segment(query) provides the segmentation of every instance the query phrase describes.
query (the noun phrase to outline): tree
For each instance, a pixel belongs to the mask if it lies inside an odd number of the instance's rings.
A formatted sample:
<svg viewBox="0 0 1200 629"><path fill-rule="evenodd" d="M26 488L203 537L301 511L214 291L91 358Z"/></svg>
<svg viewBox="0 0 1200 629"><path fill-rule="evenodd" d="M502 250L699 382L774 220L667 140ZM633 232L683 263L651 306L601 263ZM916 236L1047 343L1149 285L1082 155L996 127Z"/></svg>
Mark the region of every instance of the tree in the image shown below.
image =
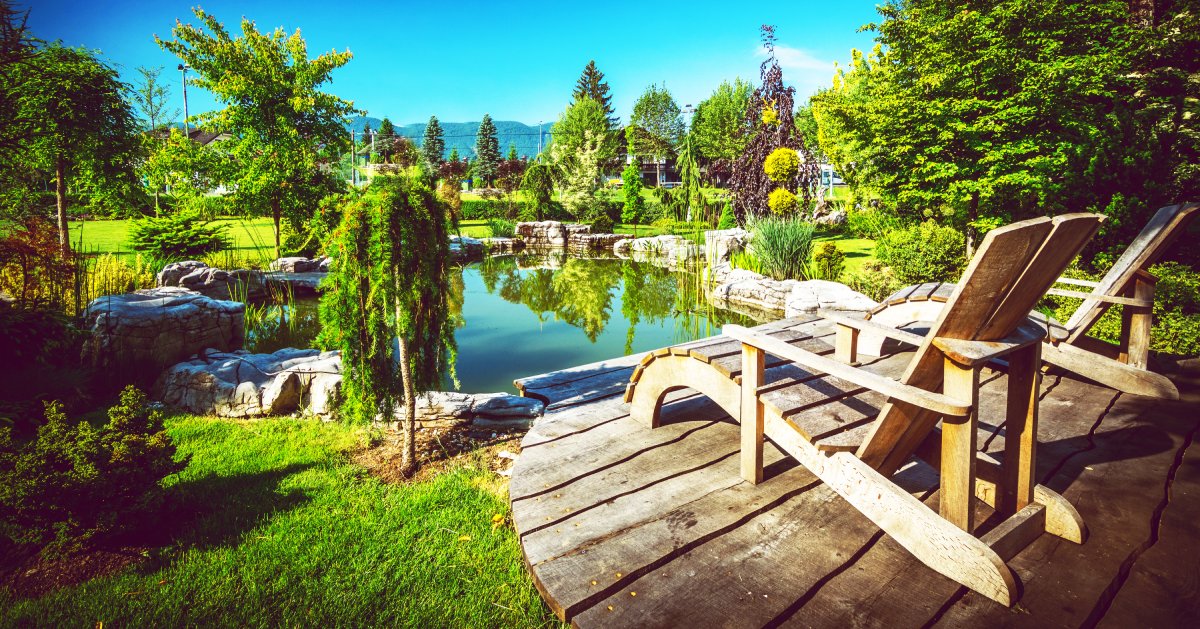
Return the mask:
<svg viewBox="0 0 1200 629"><path fill-rule="evenodd" d="M514 146L509 152L509 156L500 162L497 168L496 183L506 196L509 207L509 218L515 218L515 198L514 194L520 186L527 167L527 162L517 157Z"/></svg>
<svg viewBox="0 0 1200 629"><path fill-rule="evenodd" d="M663 160L671 155L674 149L682 139L684 126L680 108L666 88L650 85L635 103L629 125L626 130L629 153L640 158L650 157L656 161L656 186L662 185L661 166Z"/></svg>
<svg viewBox="0 0 1200 629"><path fill-rule="evenodd" d="M393 123L386 116L381 122L379 128L374 136L372 145L374 153L378 155L380 159L383 163L390 163L395 150L395 143L396 135Z"/></svg>
<svg viewBox="0 0 1200 629"><path fill-rule="evenodd" d="M334 261L319 305L322 331L319 341L325 347L340 349L344 373L341 412L352 421L371 422L378 416L393 418L398 402L403 401L402 428L404 445L401 466L404 475L412 474L417 465L415 446L416 395L440 385L443 375L452 368L455 353L454 322L448 311L449 254L444 205L436 199L424 174L377 177L365 194L353 196L344 206L342 221L330 238L329 249Z"/></svg>
<svg viewBox="0 0 1200 629"><path fill-rule="evenodd" d="M624 202L621 217L622 222L628 224L637 224L642 220L645 209L645 201L640 194L643 188L640 170L636 164L630 163L622 172L622 186Z"/></svg>
<svg viewBox="0 0 1200 629"><path fill-rule="evenodd" d="M30 35L26 26L28 11L22 12L15 10L9 0L0 0L0 120L5 121L0 126L0 165L7 164L9 157L19 157L24 141L28 137L30 121L22 118L18 97L22 92L22 81L29 73L19 71L22 65L31 59L36 52L37 41Z"/></svg>
<svg viewBox="0 0 1200 629"><path fill-rule="evenodd" d="M599 187L603 164L617 154L616 136L608 131L608 121L601 104L589 97L568 106L552 128L548 154L556 170L557 179L563 183L562 194L563 205L579 220L588 217L596 206L595 194Z"/></svg>
<svg viewBox="0 0 1200 629"><path fill-rule="evenodd" d="M545 164L536 161L529 164L523 176L520 189L524 191L535 220L542 221L552 209L553 177L551 168Z"/></svg>
<svg viewBox="0 0 1200 629"><path fill-rule="evenodd" d="M167 186L177 198L195 199L225 182L228 176L228 159L210 145L202 146L189 138L180 129L172 128L161 143L155 141L155 145L138 169L148 188L154 192L156 212L159 208L158 195L160 190Z"/></svg>
<svg viewBox="0 0 1200 629"><path fill-rule="evenodd" d="M738 78L731 84L727 81L723 81L710 97L698 104L692 118L690 131L699 154L711 160L721 160L731 164L741 155L749 138L746 127L747 112L749 108L754 87L749 83Z"/></svg>
<svg viewBox="0 0 1200 629"><path fill-rule="evenodd" d="M796 128L793 117L795 89L784 85L782 72L775 54L774 26L763 25L761 31L762 41L769 55L760 66L761 85L753 94L745 125L749 138L743 151L733 165L730 188L734 198L734 209L739 221L744 224L746 215L765 215L771 207L770 196L775 194L777 207L809 208L819 175L819 168ZM782 180L769 177L764 167L768 157L781 149L792 150L799 165Z"/></svg>
<svg viewBox="0 0 1200 629"><path fill-rule="evenodd" d="M459 219L462 202L461 195L461 187L469 169L469 163L464 159L460 161L457 149L452 149L448 159L439 166L438 175L440 182L437 189L439 198L448 205L451 218L456 225Z"/></svg>
<svg viewBox="0 0 1200 629"><path fill-rule="evenodd" d="M134 103L142 113L143 128L148 131L158 131L180 116L180 110L169 108L170 89L160 81L160 76L163 70L163 66L151 67L141 66L136 69L141 77L132 94Z"/></svg>
<svg viewBox="0 0 1200 629"><path fill-rule="evenodd" d="M425 128L421 150L424 159L431 169L435 169L441 164L445 147L444 133L436 116L431 116Z"/></svg>
<svg viewBox="0 0 1200 629"><path fill-rule="evenodd" d="M289 36L281 27L270 33L260 32L253 21L243 18L241 24L242 36L234 38L216 18L199 9L193 10L203 26L177 23L173 29L174 41L156 40L161 47L177 55L197 73L192 83L211 92L225 106L222 110L199 115L200 123L206 129L229 132L233 137L222 144L236 163L234 200L241 206L267 212L273 218L276 255L280 255L281 221L285 212L293 227L301 226L323 196L345 185L338 178L322 176L320 166L323 161L331 161L347 146L346 117L357 112L351 103L318 89L331 79L332 71L346 64L352 57L351 52L327 52L311 60L299 29Z"/></svg>
<svg viewBox="0 0 1200 629"><path fill-rule="evenodd" d="M40 50L27 62L17 66L21 90L16 95L18 117L31 123L24 141L28 166L54 171L60 249L65 254L70 252L67 218L69 181L76 188L93 196L96 202L107 200L130 200L140 188L132 171L140 150L137 120L124 95L128 87L118 79L117 71L100 61L89 51L52 44Z"/></svg>
<svg viewBox="0 0 1200 629"><path fill-rule="evenodd" d="M594 60L590 60L578 80L573 93L574 103L586 98L590 98L601 104L608 122L610 131L616 131L620 125L620 119L614 115L615 111L611 103L612 97L608 83L603 81L605 75L598 70Z"/></svg>
<svg viewBox="0 0 1200 629"><path fill-rule="evenodd" d="M475 149L476 155L476 164L475 171L478 176L483 179L486 185L490 186L496 174L496 170L500 160L499 146L496 128L489 114L485 113L478 129Z"/></svg>
<svg viewBox="0 0 1200 629"><path fill-rule="evenodd" d="M371 142L371 138L372 130L369 122L365 122L363 128L361 136L361 142L364 149L369 149Z"/></svg>

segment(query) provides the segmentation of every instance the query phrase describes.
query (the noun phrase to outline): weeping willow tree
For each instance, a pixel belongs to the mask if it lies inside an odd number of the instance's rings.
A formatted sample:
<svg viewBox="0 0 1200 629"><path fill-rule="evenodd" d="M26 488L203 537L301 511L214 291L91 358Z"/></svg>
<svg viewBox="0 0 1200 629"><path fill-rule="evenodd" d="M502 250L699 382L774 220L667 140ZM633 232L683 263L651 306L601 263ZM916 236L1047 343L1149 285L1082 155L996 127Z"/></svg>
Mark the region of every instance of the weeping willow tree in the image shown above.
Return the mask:
<svg viewBox="0 0 1200 629"><path fill-rule="evenodd" d="M350 421L370 421L378 415L393 417L398 402L403 402L402 436L404 443L401 466L406 476L416 469L415 412L417 395L439 385L445 373L452 373L455 352L448 272L449 251L445 207L439 202L424 175L378 176L366 192L347 201L341 222L331 236L327 249L334 260L320 302L321 346L342 351L343 378L341 414Z"/></svg>

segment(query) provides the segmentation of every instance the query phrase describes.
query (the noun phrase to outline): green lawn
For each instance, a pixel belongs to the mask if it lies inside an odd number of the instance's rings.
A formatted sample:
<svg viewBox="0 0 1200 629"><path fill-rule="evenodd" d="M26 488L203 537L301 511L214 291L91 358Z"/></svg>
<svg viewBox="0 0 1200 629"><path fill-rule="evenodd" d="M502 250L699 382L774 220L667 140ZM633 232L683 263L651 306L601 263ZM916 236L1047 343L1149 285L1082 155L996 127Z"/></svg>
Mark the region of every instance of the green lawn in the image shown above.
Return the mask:
<svg viewBox="0 0 1200 629"><path fill-rule="evenodd" d="M85 253L112 253L125 256L130 253L128 238L129 220L96 220L87 222L73 221L69 224L72 243L80 243L79 250ZM235 252L240 257L274 260L274 236L272 220L268 218L257 218L253 219L220 219L213 222L227 226L227 235L233 239Z"/></svg>
<svg viewBox="0 0 1200 629"><path fill-rule="evenodd" d="M38 599L12 600L0 589L0 623L4 626L296 626L532 627L558 624L539 597L524 567L518 540L509 524L493 527L494 515L509 516L506 488L495 475L470 460L424 482L405 486L382 483L346 457L366 439L365 431L334 423L278 418L246 422L179 415L166 424L181 453L192 456L188 469L170 483L171 515L154 525L164 533L165 546L150 552L150 559L117 574L62 589Z"/></svg>
<svg viewBox="0 0 1200 629"><path fill-rule="evenodd" d="M833 241L846 256L844 274L841 281L845 282L848 275L860 272L864 264L875 259L875 241L870 239L858 238L854 236L825 232L818 232L815 239L816 243L827 241Z"/></svg>

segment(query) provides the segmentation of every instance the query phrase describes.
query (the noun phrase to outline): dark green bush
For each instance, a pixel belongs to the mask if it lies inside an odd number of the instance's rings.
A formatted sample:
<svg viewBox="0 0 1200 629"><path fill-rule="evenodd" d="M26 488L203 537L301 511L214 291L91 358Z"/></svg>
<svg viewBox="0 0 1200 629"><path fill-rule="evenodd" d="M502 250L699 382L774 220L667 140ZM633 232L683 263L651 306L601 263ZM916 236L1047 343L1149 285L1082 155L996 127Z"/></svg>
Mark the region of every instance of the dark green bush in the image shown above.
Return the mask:
<svg viewBox="0 0 1200 629"><path fill-rule="evenodd" d="M46 404L45 423L31 442L16 444L7 429L0 430L0 533L20 544L44 545L51 554L76 550L98 540L126 532L160 508L165 495L161 483L165 477L183 470L187 461L174 461L175 447L164 430L161 414L148 408L145 395L130 385L122 392L118 403L108 410L109 422L99 431L86 422L71 425L58 403Z"/></svg>
<svg viewBox="0 0 1200 629"><path fill-rule="evenodd" d="M167 262L198 258L227 248L228 242L223 225L209 224L200 218L196 212L186 210L164 216L133 221L129 229L129 241L132 249L142 252L162 262Z"/></svg>
<svg viewBox="0 0 1200 629"><path fill-rule="evenodd" d="M723 206L717 228L719 230L733 229L732 228L738 227L733 207L732 201L729 201Z"/></svg>
<svg viewBox="0 0 1200 629"><path fill-rule="evenodd" d="M605 214L599 213L590 220L591 232L595 234L607 234L612 233L615 225L613 220Z"/></svg>
<svg viewBox="0 0 1200 629"><path fill-rule="evenodd" d="M890 268L886 267L877 261L870 261L865 264L860 272L850 275L846 283L851 289L863 294L878 302L882 301L905 285L895 277Z"/></svg>
<svg viewBox="0 0 1200 629"><path fill-rule="evenodd" d="M906 284L943 281L954 281L961 273L966 263L964 235L950 227L938 225L930 220L920 224L888 232L877 242L876 257L884 264L888 266L899 281Z"/></svg>
<svg viewBox="0 0 1200 629"><path fill-rule="evenodd" d="M812 279L818 279L836 282L840 280L845 268L845 255L833 242L827 241L819 245L813 259Z"/></svg>
<svg viewBox="0 0 1200 629"><path fill-rule="evenodd" d="M491 218L487 220L491 233L491 237L500 238L511 238L515 236L515 222L507 219L499 218Z"/></svg>
<svg viewBox="0 0 1200 629"><path fill-rule="evenodd" d="M45 401L72 395L87 387L89 372L82 366L81 351L85 335L73 325L68 317L56 311L41 309L22 309L0 305L0 354L3 358L5 376L0 379L0 426L10 425L20 437L30 435L41 421L41 410Z"/></svg>

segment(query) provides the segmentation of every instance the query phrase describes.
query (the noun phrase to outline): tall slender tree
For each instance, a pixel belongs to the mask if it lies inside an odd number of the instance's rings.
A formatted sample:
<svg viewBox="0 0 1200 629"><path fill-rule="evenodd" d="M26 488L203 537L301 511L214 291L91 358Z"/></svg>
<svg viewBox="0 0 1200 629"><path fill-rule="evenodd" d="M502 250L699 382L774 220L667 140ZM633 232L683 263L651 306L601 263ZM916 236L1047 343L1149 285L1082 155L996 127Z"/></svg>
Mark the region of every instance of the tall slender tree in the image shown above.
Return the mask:
<svg viewBox="0 0 1200 629"><path fill-rule="evenodd" d="M310 59L299 29L289 36L281 27L270 33L260 32L252 21L244 18L241 23L242 36L235 39L215 17L197 9L193 10L203 26L177 23L172 32L174 40L155 39L161 47L178 56L197 73L192 83L211 92L225 108L198 116L205 129L229 132L233 138L223 143L237 167L234 196L241 206L267 212L273 218L276 255L280 255L281 222L286 214L293 226L300 227L311 214L319 199L344 182L337 182L320 168L320 161L339 156L349 139L345 129L347 116L358 112L351 103L319 89L330 80L332 71L351 61L352 53L331 51Z"/></svg>
<svg viewBox="0 0 1200 629"><path fill-rule="evenodd" d="M442 163L445 146L444 133L436 116L431 116L425 128L421 150L424 159L433 173Z"/></svg>
<svg viewBox="0 0 1200 629"><path fill-rule="evenodd" d="M598 70L594 60L589 60L580 77L573 92L574 102L578 102L584 98L591 98L601 104L609 123L609 130L614 131L620 127L620 118L614 115L615 111L611 103L612 99L609 84L603 80L605 75Z"/></svg>
<svg viewBox="0 0 1200 629"><path fill-rule="evenodd" d="M319 342L326 347L340 349L345 377L342 387L342 413L349 419L363 422L394 417L397 406L402 403L402 473L409 476L417 466L415 447L415 416L417 395L440 385L444 374L453 372L455 346L449 300L448 237L444 204L437 200L424 173L416 175L379 176L368 191L345 203L342 221L331 236L330 246L334 261L320 305L322 332Z"/></svg>
<svg viewBox="0 0 1200 629"><path fill-rule="evenodd" d="M121 82L115 70L100 61L89 51L52 44L40 50L26 63L19 64L21 91L16 95L18 118L32 122L30 133L24 140L28 165L54 171L60 248L64 254L70 252L67 218L69 180L74 180L97 200L106 196L127 199L133 194L141 194L132 168L140 151L137 120L125 96L128 86Z"/></svg>
<svg viewBox="0 0 1200 629"><path fill-rule="evenodd" d="M392 157L396 150L395 143L396 136L394 124L386 117L384 117L373 139L374 152L379 156L384 163L390 163Z"/></svg>
<svg viewBox="0 0 1200 629"><path fill-rule="evenodd" d="M480 177L490 186L496 174L496 170L501 159L497 134L497 130L489 114L485 113L478 129L475 149L476 155L475 173Z"/></svg>
<svg viewBox="0 0 1200 629"><path fill-rule="evenodd" d="M163 70L163 66L150 67L142 66L135 69L140 74L140 79L135 85L132 94L133 102L141 112L143 127L149 131L158 131L180 116L180 110L171 108L168 104L171 97L171 89L159 79Z"/></svg>
<svg viewBox="0 0 1200 629"><path fill-rule="evenodd" d="M649 157L655 160L657 177L656 186L662 183L661 165L663 161L670 156L683 138L684 126L680 108L665 86L661 88L656 85L650 85L635 103L626 133L629 154L644 158Z"/></svg>

